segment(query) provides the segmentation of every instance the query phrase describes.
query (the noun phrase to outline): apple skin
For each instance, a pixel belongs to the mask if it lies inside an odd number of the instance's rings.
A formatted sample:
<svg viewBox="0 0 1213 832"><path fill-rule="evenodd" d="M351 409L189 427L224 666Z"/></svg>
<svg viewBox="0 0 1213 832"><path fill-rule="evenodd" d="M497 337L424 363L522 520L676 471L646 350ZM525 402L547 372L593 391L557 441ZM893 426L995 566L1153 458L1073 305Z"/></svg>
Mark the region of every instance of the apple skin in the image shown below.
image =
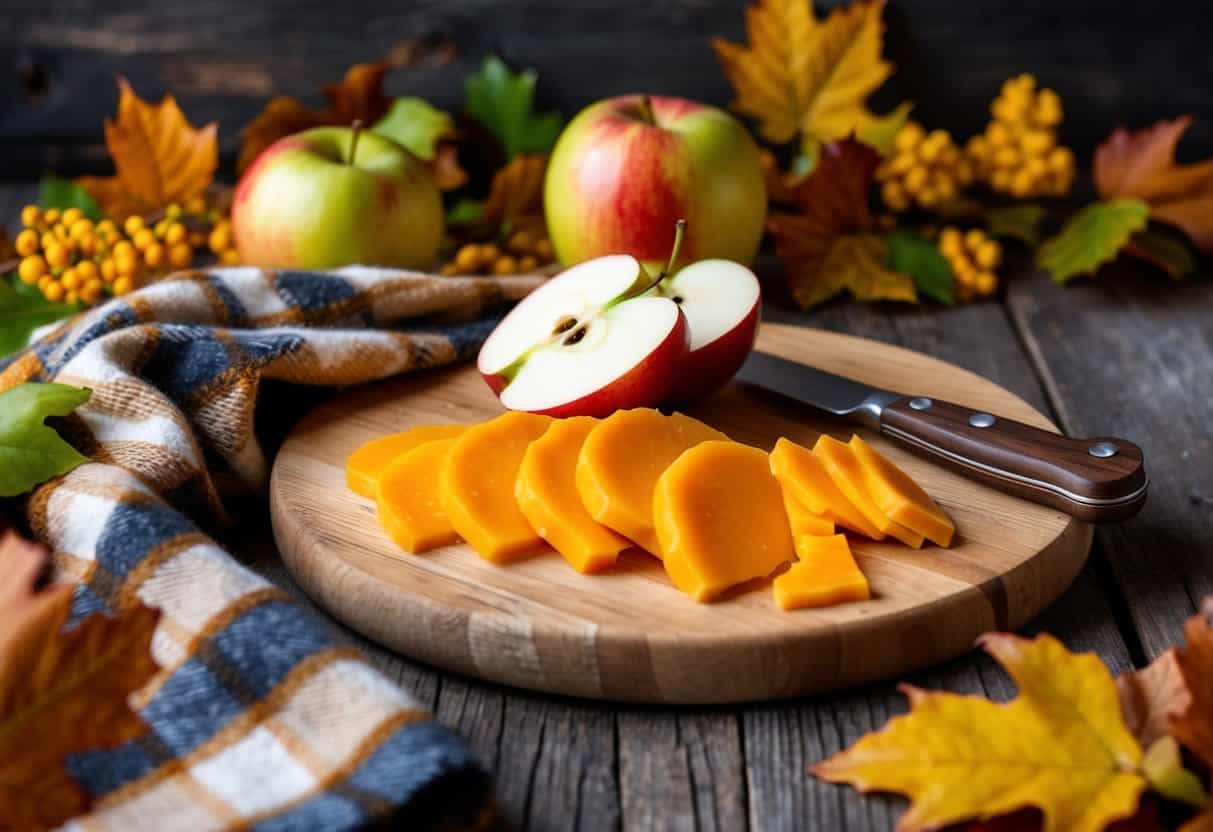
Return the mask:
<svg viewBox="0 0 1213 832"><path fill-rule="evenodd" d="M584 416L604 418L617 410L641 407L655 407L668 400L676 375L689 352L690 335L685 316L680 311L675 325L655 349L626 373L605 386L580 398L555 407L530 412L557 418ZM500 375L481 373L482 377L495 394L499 395L509 381Z"/></svg>
<svg viewBox="0 0 1213 832"><path fill-rule="evenodd" d="M724 111L682 98L648 96L653 120L649 122L644 106L645 96L629 95L600 101L579 113L562 133L553 152L546 175L544 200L547 225L557 256L565 266L606 254L629 253L652 267L664 262L672 246L676 220L686 218L688 225L679 263L714 258L730 259L748 265L753 261L762 239L767 200L759 149L745 127Z"/></svg>
<svg viewBox="0 0 1213 832"><path fill-rule="evenodd" d="M358 264L428 269L436 260L445 224L441 196L426 165L394 141L364 130L359 137L354 164L345 163L354 130L344 127L321 127L283 138L266 149L243 174L236 188L232 206L232 228L237 248L244 263L267 268L323 269Z"/></svg>
<svg viewBox="0 0 1213 832"><path fill-rule="evenodd" d="M761 316L761 301L760 299L742 321L724 334L705 345L687 353L676 372L676 378L669 394L669 402L677 404L685 404L703 399L729 382L741 367L753 349Z"/></svg>

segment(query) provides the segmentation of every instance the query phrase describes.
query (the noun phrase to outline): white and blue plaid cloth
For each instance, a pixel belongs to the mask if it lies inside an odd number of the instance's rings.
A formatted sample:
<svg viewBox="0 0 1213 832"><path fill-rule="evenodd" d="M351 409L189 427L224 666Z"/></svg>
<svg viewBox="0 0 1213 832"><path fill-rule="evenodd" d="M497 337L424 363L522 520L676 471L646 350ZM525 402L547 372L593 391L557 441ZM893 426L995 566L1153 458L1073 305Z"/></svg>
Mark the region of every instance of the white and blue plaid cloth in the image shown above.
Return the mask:
<svg viewBox="0 0 1213 832"><path fill-rule="evenodd" d="M474 354L503 305L528 293L542 278L440 278L423 274L354 267L327 274L236 268L186 272L90 310L0 363L0 391L26 381L55 381L92 389L92 398L69 419L64 433L91 461L38 489L28 502L28 516L37 536L53 550L57 575L78 582L72 616L115 612L140 601L163 611L152 647L161 671L133 700L150 730L136 741L71 757L68 768L95 800L93 811L67 825L79 830L348 829L383 821L408 829L431 823L471 826L486 822L490 803L487 777L459 738L439 724L411 696L377 673L355 650L340 643L323 621L236 560L196 528L179 508L201 505L222 516L222 503L207 465L223 467L252 488L264 488L269 468L253 432L254 406L262 378L312 385L347 385L460 360Z"/></svg>

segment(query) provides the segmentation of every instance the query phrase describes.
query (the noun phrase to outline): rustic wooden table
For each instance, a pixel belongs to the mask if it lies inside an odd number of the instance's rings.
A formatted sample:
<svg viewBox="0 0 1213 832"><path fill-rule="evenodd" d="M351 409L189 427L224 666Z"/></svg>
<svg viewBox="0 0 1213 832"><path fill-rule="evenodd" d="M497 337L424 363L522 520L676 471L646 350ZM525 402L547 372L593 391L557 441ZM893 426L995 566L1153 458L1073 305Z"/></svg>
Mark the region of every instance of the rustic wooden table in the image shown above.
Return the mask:
<svg viewBox="0 0 1213 832"><path fill-rule="evenodd" d="M1048 630L1074 649L1098 652L1114 672L1147 663L1179 638L1183 621L1213 588L1213 396L1213 282L1206 273L1180 283L1140 266L1108 269L1098 280L1060 289L1025 263L1009 268L1003 300L949 309L836 303L808 314L768 307L766 318L847 332L912 348L948 360L995 380L1046 412L1069 433L1124 435L1143 446L1152 482L1149 501L1138 518L1098 530L1088 566L1062 598L1032 624L1029 631ZM906 708L894 681L810 699L716 708L650 708L579 701L519 691L455 676L402 658L349 633L382 671L415 693L442 721L460 731L495 775L500 809L510 828L545 830L890 830L903 804L894 798L869 797L810 778L805 769ZM1014 694L1010 681L988 660L977 653L906 679L913 684L1005 699ZM274 548L265 511L223 538L238 556L266 576L297 593ZM35 195L32 186L0 185L0 216L12 223L21 205Z"/></svg>

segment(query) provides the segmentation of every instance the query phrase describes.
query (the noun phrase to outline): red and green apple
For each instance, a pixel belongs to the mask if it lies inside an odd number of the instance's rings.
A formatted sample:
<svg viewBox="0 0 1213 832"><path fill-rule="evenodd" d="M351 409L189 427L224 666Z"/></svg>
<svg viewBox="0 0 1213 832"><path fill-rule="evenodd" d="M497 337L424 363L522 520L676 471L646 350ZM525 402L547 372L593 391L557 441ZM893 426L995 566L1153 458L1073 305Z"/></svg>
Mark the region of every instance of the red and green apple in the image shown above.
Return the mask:
<svg viewBox="0 0 1213 832"><path fill-rule="evenodd" d="M746 128L724 111L681 98L631 95L600 101L579 113L562 133L553 152L546 176L544 199L547 226L558 257L566 266L608 254L628 253L653 267L661 263L672 244L675 221L683 217L689 222L681 263L720 257L745 264L751 263L761 242L766 211L765 181L759 150Z"/></svg>
<svg viewBox="0 0 1213 832"><path fill-rule="evenodd" d="M391 139L353 127L320 127L283 138L266 149L243 174L235 190L232 207L232 229L241 259L248 264L272 268L324 269L356 264L428 269L436 260L443 231L443 206L430 170L423 162Z"/></svg>

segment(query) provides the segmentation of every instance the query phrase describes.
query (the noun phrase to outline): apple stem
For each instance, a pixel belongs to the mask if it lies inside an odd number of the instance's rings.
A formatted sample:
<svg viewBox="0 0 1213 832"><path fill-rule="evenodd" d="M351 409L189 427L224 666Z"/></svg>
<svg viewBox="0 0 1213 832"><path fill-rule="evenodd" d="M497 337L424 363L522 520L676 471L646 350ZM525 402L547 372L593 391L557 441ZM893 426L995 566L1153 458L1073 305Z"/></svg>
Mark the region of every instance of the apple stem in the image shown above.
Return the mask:
<svg viewBox="0 0 1213 832"><path fill-rule="evenodd" d="M649 95L645 94L640 97L639 107L641 120L650 125L656 125L655 114L652 105L651 99Z"/></svg>
<svg viewBox="0 0 1213 832"><path fill-rule="evenodd" d="M354 119L351 125L352 132L346 164L354 165L357 147L363 128L363 123L361 119Z"/></svg>
<svg viewBox="0 0 1213 832"><path fill-rule="evenodd" d="M657 283L673 272L684 240L687 222L684 218L679 218L676 223L675 235L670 255L666 265L659 277Z"/></svg>

